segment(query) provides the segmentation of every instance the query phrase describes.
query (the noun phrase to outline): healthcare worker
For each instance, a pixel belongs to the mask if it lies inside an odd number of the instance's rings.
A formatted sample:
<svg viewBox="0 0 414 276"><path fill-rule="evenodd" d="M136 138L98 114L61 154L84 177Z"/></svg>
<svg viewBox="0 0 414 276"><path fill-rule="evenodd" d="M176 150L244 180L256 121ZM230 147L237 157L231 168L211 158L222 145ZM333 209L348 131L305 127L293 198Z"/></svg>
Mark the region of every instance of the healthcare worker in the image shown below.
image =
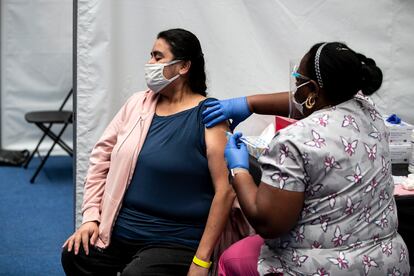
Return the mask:
<svg viewBox="0 0 414 276"><path fill-rule="evenodd" d="M397 211L393 195L394 185L391 175L390 154L387 140L389 134L378 111L368 97L380 88L382 81L382 73L374 60L356 52L343 43L333 42L315 44L302 59L297 69L292 74L297 82L292 101L305 118L279 131L270 144L270 150L257 159L261 165L262 177L260 185L256 186L249 172L248 152L245 145L239 140L242 134L236 133L229 138L225 151L228 168L232 171L233 182L242 210L258 235L246 238L236 243L223 253L219 262L219 275L408 275L410 269L407 248L402 238L397 232ZM211 109L204 112L206 126L211 126L223 119L233 119L236 124L257 110L267 110L268 115L278 113L277 103L287 106L288 99L285 94L271 94L209 103Z"/></svg>

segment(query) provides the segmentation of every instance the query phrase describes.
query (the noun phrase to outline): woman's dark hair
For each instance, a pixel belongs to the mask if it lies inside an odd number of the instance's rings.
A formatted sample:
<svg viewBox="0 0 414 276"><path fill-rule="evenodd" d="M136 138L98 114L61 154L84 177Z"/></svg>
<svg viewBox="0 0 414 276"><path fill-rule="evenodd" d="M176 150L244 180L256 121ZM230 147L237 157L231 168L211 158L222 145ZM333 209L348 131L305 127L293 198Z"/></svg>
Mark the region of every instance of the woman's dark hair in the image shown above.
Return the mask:
<svg viewBox="0 0 414 276"><path fill-rule="evenodd" d="M206 97L206 90L207 88L206 83L205 64L204 57L199 40L194 34L186 30L182 29L171 29L169 30L163 31L158 34L157 39L161 38L165 40L170 46L170 48L175 60L191 61L191 65L189 71L189 85L192 91L193 91Z"/></svg>
<svg viewBox="0 0 414 276"><path fill-rule="evenodd" d="M333 42L329 43L319 43L312 46L308 53L308 61L306 65L307 73L309 77L318 82L319 86L323 86L325 90L327 99L333 103L336 104L349 100L359 91L366 95L370 95L379 89L382 83L383 77L381 69L377 67L374 60L352 50L346 44L338 42Z"/></svg>

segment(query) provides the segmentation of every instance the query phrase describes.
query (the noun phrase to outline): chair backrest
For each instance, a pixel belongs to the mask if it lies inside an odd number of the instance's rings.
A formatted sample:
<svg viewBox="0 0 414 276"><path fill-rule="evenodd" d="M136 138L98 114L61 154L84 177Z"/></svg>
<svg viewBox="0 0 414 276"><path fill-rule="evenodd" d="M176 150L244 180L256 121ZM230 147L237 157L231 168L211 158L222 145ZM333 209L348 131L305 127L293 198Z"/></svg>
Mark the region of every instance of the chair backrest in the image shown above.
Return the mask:
<svg viewBox="0 0 414 276"><path fill-rule="evenodd" d="M69 92L65 98L59 109L59 111L62 111L67 102L72 95L73 93L73 88L71 88Z"/></svg>

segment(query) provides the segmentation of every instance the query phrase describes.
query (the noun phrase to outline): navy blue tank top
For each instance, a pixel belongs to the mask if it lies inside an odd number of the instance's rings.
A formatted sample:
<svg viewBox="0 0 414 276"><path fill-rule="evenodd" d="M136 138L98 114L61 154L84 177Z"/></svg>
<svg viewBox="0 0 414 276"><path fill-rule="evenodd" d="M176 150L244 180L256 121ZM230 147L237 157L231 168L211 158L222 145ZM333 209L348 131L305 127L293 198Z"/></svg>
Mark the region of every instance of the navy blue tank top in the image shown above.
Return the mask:
<svg viewBox="0 0 414 276"><path fill-rule="evenodd" d="M113 235L117 237L150 244L171 243L176 243L196 248L202 236L214 194L214 190L206 156L206 149L204 132L205 128L201 118L201 113L205 108L203 104L212 99L206 99L193 108L168 116L159 116L155 114L142 149L138 157L137 163L133 177L124 197L122 206L113 230Z"/></svg>

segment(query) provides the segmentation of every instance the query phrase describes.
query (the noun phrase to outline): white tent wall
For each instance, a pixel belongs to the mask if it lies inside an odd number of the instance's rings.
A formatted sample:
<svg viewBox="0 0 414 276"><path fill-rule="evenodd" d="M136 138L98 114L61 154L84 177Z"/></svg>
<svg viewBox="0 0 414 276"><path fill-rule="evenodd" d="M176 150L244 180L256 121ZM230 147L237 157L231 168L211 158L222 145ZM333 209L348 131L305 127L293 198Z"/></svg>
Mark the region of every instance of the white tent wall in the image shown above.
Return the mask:
<svg viewBox="0 0 414 276"><path fill-rule="evenodd" d="M238 0L216 1L188 0L158 0L146 1L124 0L110 1L78 0L78 72L77 137L77 223L79 224L83 184L87 169L89 153L106 126L119 108L132 93L146 89L143 73L143 66L149 58L151 48L158 32L166 29L180 27L192 31L200 39L205 56L209 95L221 99L259 93L289 90L289 59L299 58L315 43L323 41L344 41L352 48L375 59L384 72L384 86L372 97L383 113L398 113L404 120L414 123L412 108L414 97L411 84L414 79L414 72L411 68L414 63L414 39L411 28L414 24L414 1L369 0L361 1L318 0L314 1L294 0L276 1ZM264 116L253 116L238 128L249 134L256 134L274 119Z"/></svg>
<svg viewBox="0 0 414 276"><path fill-rule="evenodd" d="M24 118L25 112L40 110L57 110L72 86L72 0L44 0L40 1L26 0L1 0L1 7L1 134L2 148L21 150L26 149L33 150L43 133L33 125L29 125ZM72 140L72 130L70 126L64 133L64 140L70 144ZM50 148L52 141L46 138L39 151L44 152ZM52 154L66 154L60 147L56 146ZM72 110L72 105L70 100L64 109Z"/></svg>

